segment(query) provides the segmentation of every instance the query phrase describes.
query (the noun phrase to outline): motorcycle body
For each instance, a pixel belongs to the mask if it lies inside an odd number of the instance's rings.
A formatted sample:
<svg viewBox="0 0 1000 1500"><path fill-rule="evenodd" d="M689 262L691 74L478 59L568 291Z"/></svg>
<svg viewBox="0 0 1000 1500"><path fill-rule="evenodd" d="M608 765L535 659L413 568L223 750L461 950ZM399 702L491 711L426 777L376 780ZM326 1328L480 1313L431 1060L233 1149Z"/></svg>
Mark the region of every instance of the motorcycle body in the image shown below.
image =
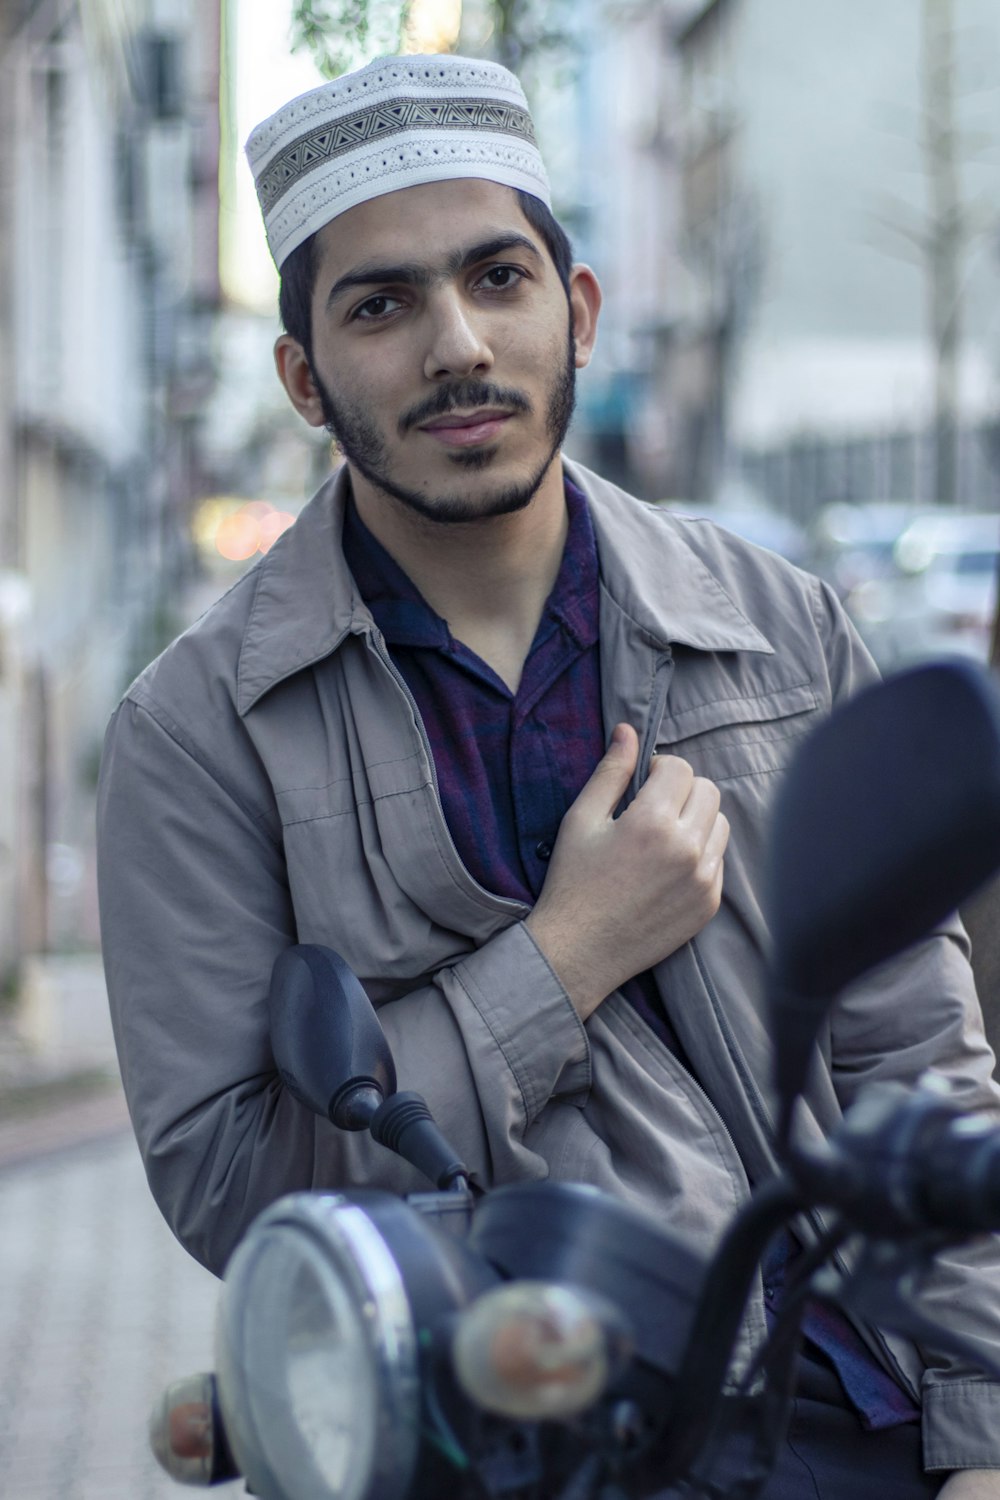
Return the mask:
<svg viewBox="0 0 1000 1500"><path fill-rule="evenodd" d="M804 1307L810 1297L983 1363L979 1351L924 1317L911 1290L944 1246L1000 1228L1000 1126L960 1109L939 1079L869 1088L822 1150L797 1143L794 1117L819 1030L839 989L923 935L1000 866L1000 694L984 672L961 662L916 669L860 694L811 736L786 776L776 808L768 904L773 940L768 983L779 1111L775 1145L781 1173L758 1187L709 1260L640 1211L584 1185L536 1181L481 1192L417 1095L398 1093L393 1061L377 1018L356 978L330 949L299 945L280 956L271 981L270 1015L274 1055L287 1088L342 1129L365 1130L423 1171L431 1190L404 1199L373 1190L290 1194L263 1212L238 1246L225 1275L216 1333L216 1371L172 1386L153 1415L153 1447L167 1471L183 1482L207 1485L241 1472L262 1500L589 1500L687 1494L751 1496L767 1479L787 1417ZM748 1295L772 1238L791 1224L804 1227L805 1252L788 1281L777 1323L749 1369L734 1377L733 1355ZM736 1433L748 1440L746 1464L732 1488L713 1477L715 1460ZM850 1270L836 1252L849 1237L860 1252ZM959 764L964 774L941 780L939 766Z"/></svg>

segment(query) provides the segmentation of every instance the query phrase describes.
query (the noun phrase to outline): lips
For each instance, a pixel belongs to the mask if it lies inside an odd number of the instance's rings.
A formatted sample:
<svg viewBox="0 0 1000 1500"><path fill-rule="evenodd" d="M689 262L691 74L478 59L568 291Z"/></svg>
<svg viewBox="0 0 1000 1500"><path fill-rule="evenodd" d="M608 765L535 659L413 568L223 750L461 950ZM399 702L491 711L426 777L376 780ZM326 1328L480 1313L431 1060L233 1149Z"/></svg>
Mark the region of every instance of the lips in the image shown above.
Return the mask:
<svg viewBox="0 0 1000 1500"><path fill-rule="evenodd" d="M485 409L465 414L453 412L421 425L420 430L447 446L471 446L495 440L512 413L495 409Z"/></svg>

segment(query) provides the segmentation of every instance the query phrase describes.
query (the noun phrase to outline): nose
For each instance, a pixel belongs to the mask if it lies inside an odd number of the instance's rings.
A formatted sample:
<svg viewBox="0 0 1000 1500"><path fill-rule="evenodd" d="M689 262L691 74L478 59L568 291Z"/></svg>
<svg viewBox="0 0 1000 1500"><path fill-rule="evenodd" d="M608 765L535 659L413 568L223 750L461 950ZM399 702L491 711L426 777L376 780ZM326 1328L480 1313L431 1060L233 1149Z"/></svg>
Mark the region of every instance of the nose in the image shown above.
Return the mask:
<svg viewBox="0 0 1000 1500"><path fill-rule="evenodd" d="M493 367L494 357L474 309L469 307L455 288L450 287L441 290L432 300L428 313L430 334L425 357L424 372L428 379L437 380L481 374Z"/></svg>

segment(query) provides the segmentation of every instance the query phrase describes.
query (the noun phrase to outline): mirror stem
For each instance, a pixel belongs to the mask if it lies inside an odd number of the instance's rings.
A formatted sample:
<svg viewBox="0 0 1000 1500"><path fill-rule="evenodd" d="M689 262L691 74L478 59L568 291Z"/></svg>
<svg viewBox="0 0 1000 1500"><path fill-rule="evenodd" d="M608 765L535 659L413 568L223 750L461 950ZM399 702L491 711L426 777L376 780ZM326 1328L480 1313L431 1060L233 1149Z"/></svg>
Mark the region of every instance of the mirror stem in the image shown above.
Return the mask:
<svg viewBox="0 0 1000 1500"><path fill-rule="evenodd" d="M775 1233L806 1204L793 1178L783 1174L762 1185L731 1224L707 1269L692 1322L693 1335L686 1349L675 1382L676 1397L666 1428L656 1443L666 1462L665 1486L688 1471L712 1433L722 1395L723 1382L743 1316L746 1301L764 1251Z"/></svg>

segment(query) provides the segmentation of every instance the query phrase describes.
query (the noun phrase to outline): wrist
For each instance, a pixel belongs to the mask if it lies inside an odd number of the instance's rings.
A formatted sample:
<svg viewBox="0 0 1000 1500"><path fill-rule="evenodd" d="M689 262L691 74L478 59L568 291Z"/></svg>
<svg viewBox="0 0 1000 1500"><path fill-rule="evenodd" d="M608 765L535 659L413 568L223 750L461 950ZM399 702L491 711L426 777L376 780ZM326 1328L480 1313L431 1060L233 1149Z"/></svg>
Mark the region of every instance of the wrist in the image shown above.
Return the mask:
<svg viewBox="0 0 1000 1500"><path fill-rule="evenodd" d="M968 1469L954 1471L948 1475L939 1493L939 1500L997 1500L1000 1495L1000 1469Z"/></svg>
<svg viewBox="0 0 1000 1500"><path fill-rule="evenodd" d="M536 907L525 919L525 924L539 950L560 983L578 1016L584 1021L616 987L616 983L604 976L581 949L577 934L565 931L561 923Z"/></svg>

